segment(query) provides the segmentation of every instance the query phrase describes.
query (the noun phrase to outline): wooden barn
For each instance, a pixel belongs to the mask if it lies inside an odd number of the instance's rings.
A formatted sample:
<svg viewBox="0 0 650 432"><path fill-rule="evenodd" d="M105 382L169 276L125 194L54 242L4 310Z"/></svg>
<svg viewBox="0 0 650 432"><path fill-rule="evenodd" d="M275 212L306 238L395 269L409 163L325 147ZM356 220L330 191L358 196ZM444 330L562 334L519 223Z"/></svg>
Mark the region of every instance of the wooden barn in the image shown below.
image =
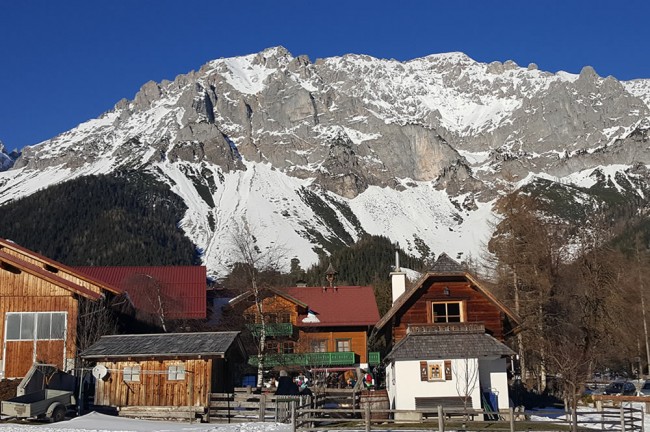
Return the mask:
<svg viewBox="0 0 650 432"><path fill-rule="evenodd" d="M23 378L34 362L53 364L63 370L68 370L74 367L77 351L77 338L79 303L83 299L94 301L120 293L118 289L108 284L20 246L8 240L0 239L0 348L0 378Z"/></svg>
<svg viewBox="0 0 650 432"><path fill-rule="evenodd" d="M93 373L96 377L94 405L117 407L147 406L152 407L208 407L210 393L232 391L241 380L240 368L245 364L247 357L237 332L177 333L104 336L80 355L85 360L96 362Z"/></svg>

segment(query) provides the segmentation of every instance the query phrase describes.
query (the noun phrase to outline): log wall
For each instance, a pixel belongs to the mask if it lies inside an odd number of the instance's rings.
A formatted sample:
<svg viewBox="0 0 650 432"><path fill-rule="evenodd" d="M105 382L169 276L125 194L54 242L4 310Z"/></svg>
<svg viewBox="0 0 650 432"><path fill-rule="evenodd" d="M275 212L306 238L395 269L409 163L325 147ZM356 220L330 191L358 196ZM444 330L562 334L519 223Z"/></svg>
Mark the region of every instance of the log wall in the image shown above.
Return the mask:
<svg viewBox="0 0 650 432"><path fill-rule="evenodd" d="M464 322L477 322L484 323L486 331L499 340L503 340L504 335L503 328L503 314L499 307L493 303L467 281L436 281L421 289L421 293L415 293L402 314L397 316L393 330L393 339L395 344L405 336L409 324L423 324L432 322L431 303L436 302L451 302L458 301L462 302L464 311ZM449 295L444 294L444 287L448 287Z"/></svg>

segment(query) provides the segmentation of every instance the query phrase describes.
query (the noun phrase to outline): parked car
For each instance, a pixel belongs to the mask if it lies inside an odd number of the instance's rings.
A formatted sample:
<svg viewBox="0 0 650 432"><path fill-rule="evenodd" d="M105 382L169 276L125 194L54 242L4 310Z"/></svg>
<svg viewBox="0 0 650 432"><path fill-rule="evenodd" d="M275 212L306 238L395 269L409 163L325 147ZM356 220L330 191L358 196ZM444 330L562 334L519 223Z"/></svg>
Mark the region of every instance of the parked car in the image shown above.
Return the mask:
<svg viewBox="0 0 650 432"><path fill-rule="evenodd" d="M641 388L638 393L639 396L650 396L650 380L646 381L645 382Z"/></svg>
<svg viewBox="0 0 650 432"><path fill-rule="evenodd" d="M633 382L627 381L615 381L611 383L604 389L603 394L608 395L636 395L637 392L636 387Z"/></svg>

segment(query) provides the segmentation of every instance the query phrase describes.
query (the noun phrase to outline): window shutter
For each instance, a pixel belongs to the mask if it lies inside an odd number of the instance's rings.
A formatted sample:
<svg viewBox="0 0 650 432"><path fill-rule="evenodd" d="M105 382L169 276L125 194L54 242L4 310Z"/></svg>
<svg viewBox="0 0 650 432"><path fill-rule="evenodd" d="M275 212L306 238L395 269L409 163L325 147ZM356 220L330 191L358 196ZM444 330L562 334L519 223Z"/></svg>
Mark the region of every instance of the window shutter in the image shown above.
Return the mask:
<svg viewBox="0 0 650 432"><path fill-rule="evenodd" d="M420 364L420 377L421 381L428 381L428 371L427 362L425 361L421 361Z"/></svg>
<svg viewBox="0 0 650 432"><path fill-rule="evenodd" d="M451 361L449 360L445 360L444 362L444 366L445 380L452 380Z"/></svg>

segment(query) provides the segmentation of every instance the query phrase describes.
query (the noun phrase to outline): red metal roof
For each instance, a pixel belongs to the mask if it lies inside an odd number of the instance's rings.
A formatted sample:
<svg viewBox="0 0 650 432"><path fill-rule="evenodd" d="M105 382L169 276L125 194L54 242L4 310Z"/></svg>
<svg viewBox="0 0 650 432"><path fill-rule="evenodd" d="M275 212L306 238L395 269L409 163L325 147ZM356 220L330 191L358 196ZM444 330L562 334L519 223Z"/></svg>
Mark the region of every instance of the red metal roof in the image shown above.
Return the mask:
<svg viewBox="0 0 650 432"><path fill-rule="evenodd" d="M373 326L379 319L379 314L373 288L369 286L340 286L335 288L311 287L289 287L281 290L290 296L308 305L309 310L313 311L318 322L303 321L308 315L299 315L298 320L298 325L312 327L337 326Z"/></svg>
<svg viewBox="0 0 650 432"><path fill-rule="evenodd" d="M155 313L157 307L158 291L163 302L166 316L170 319L204 319L206 315L206 301L207 281L206 268L202 266L142 266L138 267L75 267L75 269L99 280L117 287L128 294L136 309L149 313Z"/></svg>

